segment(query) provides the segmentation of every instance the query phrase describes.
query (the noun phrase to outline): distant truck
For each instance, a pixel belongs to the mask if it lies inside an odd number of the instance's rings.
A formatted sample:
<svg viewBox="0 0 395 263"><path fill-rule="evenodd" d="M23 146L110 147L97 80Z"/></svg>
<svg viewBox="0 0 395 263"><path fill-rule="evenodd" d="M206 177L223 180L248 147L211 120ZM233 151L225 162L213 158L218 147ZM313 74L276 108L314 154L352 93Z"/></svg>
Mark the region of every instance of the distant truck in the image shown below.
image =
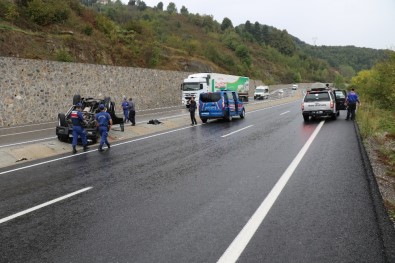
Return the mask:
<svg viewBox="0 0 395 263"><path fill-rule="evenodd" d="M269 87L267 86L257 86L254 93L254 99L257 100L262 99L260 100L267 99L269 98Z"/></svg>
<svg viewBox="0 0 395 263"><path fill-rule="evenodd" d="M198 99L201 93L214 92L224 90L237 92L239 97L243 101L248 101L249 81L249 77L229 75L216 73L199 73L190 75L185 79L181 85L182 95L182 104L189 108L189 101L192 96Z"/></svg>

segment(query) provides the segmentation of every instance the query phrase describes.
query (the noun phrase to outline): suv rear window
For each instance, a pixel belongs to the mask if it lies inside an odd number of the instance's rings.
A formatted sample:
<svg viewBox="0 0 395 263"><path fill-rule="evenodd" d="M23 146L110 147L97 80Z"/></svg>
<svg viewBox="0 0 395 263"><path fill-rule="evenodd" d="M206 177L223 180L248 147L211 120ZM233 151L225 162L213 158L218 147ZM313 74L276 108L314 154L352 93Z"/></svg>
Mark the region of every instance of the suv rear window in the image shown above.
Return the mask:
<svg viewBox="0 0 395 263"><path fill-rule="evenodd" d="M221 93L205 93L200 95L200 101L204 102L202 103L214 102L218 102L221 98Z"/></svg>
<svg viewBox="0 0 395 263"><path fill-rule="evenodd" d="M304 102L324 101L326 101L330 100L330 98L328 92L323 92L321 93L308 93L305 97Z"/></svg>

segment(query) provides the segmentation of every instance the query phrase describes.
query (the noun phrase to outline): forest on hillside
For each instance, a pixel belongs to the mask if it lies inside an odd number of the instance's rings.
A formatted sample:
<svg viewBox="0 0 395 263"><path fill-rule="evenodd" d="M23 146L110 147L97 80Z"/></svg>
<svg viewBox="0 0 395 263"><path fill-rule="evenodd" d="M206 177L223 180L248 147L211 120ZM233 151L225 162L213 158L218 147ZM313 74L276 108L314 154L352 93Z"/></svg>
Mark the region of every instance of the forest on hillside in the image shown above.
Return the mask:
<svg viewBox="0 0 395 263"><path fill-rule="evenodd" d="M215 21L211 15L191 14L186 6L178 7L172 3L165 7L161 1L154 7L147 6L144 1L136 0L124 5L121 1L77 0L0 0L0 55L27 58L138 67L197 72L202 71L217 72L248 76L252 78L259 79L268 84L316 81L333 82L339 87L352 78L359 70L371 68L376 62L386 57L389 51L352 47L320 47L307 45L295 37L288 34L286 30L279 30L271 26L248 21L240 25L233 25L231 19L225 17L222 22Z"/></svg>

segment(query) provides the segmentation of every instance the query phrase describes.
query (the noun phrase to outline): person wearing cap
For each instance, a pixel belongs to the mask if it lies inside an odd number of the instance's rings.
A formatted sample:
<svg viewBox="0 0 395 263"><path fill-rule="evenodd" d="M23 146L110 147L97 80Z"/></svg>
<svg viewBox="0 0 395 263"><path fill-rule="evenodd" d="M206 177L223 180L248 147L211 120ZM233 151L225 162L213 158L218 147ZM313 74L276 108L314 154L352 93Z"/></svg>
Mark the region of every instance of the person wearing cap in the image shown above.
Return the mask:
<svg viewBox="0 0 395 263"><path fill-rule="evenodd" d="M75 106L75 108L71 113L71 120L73 125L73 129L72 152L73 154L77 153L76 147L78 138L79 135L81 139L83 146L83 150L85 151L89 149L87 145L87 140L85 130L82 125L85 123L83 116L81 112L82 104L78 102Z"/></svg>
<svg viewBox="0 0 395 263"><path fill-rule="evenodd" d="M123 110L124 116L124 120L125 124L127 122L129 118L128 113L129 115L129 108L130 106L127 100L126 96L123 96L123 101L121 105Z"/></svg>
<svg viewBox="0 0 395 263"><path fill-rule="evenodd" d="M102 147L103 147L104 143L106 144L109 149L110 147L110 143L109 143L107 138L108 136L108 132L111 128L112 124L112 119L110 115L106 110L104 105L100 104L99 106L100 112L96 114L95 118L97 127L98 127L101 138L98 151L100 152L104 151Z"/></svg>
<svg viewBox="0 0 395 263"><path fill-rule="evenodd" d="M346 119L344 120L349 120L351 116L351 120L354 120L355 118L355 114L357 102L360 106L359 96L355 93L355 89L353 87L349 93L348 92L345 102L346 107L347 105L347 112Z"/></svg>

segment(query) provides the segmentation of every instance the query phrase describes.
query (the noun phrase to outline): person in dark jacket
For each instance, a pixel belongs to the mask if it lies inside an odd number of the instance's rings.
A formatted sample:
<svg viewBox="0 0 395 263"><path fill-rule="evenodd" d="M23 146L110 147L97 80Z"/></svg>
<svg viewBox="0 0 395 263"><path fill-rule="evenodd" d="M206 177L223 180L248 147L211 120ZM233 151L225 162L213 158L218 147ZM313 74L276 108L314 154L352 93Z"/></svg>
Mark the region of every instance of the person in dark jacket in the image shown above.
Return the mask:
<svg viewBox="0 0 395 263"><path fill-rule="evenodd" d="M131 126L135 126L135 103L134 103L132 98L129 98L129 121L131 122Z"/></svg>
<svg viewBox="0 0 395 263"><path fill-rule="evenodd" d="M353 87L349 93L348 93L346 98L345 103L347 106L347 115L346 120L349 120L351 116L351 120L354 120L355 118L356 105L357 103L360 105L359 97L358 96L355 92L354 88Z"/></svg>
<svg viewBox="0 0 395 263"><path fill-rule="evenodd" d="M81 112L82 105L81 103L77 103L74 110L71 113L71 120L73 125L73 129L72 152L73 154L77 153L76 147L78 138L79 135L81 139L83 146L83 150L85 151L89 149L87 146L87 140L85 130L83 126L81 126L85 123L83 116Z"/></svg>
<svg viewBox="0 0 395 263"><path fill-rule="evenodd" d="M127 122L129 118L128 119L129 109L129 104L125 95L123 98L123 101L121 105L123 110L124 116L124 120L125 124Z"/></svg>
<svg viewBox="0 0 395 263"><path fill-rule="evenodd" d="M100 152L104 151L102 148L104 144L105 143L110 150L110 144L107 139L108 135L108 132L111 128L112 124L112 120L110 115L106 110L104 105L100 104L99 106L100 112L95 115L96 124L99 130L99 131L101 138L98 151Z"/></svg>
<svg viewBox="0 0 395 263"><path fill-rule="evenodd" d="M189 106L190 104L189 108L190 116L192 124L190 125L194 125L198 123L197 122L195 116L195 112L197 108L197 104L194 97L191 97L190 101L189 102Z"/></svg>

